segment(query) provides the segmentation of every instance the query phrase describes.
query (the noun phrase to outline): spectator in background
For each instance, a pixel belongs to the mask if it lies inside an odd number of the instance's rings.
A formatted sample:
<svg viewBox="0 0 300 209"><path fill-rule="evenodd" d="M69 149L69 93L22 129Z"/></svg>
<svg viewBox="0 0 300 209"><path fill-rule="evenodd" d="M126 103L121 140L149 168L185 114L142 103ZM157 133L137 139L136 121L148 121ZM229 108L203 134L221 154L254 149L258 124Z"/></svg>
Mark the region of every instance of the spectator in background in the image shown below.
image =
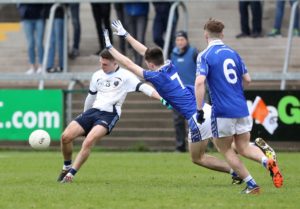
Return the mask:
<svg viewBox="0 0 300 209"><path fill-rule="evenodd" d="M91 3L92 11L96 26L99 44L100 45L99 49L95 54L95 55L99 55L100 52L104 49L105 49L105 45L104 41L103 30L104 28L108 29L111 39L112 37L112 32L110 24L110 3Z"/></svg>
<svg viewBox="0 0 300 209"><path fill-rule="evenodd" d="M269 37L273 37L280 36L281 34L281 27L284 14L285 1L283 0L277 0L276 6L275 19L274 25L272 30L268 35ZM299 36L299 7L297 6L293 28L293 35L295 36ZM289 0L291 7L295 1L296 3L296 0Z"/></svg>
<svg viewBox="0 0 300 209"><path fill-rule="evenodd" d="M260 1L248 1L240 0L239 3L240 20L241 28L241 33L236 36L236 38L252 37L254 38L261 37L262 35L262 6ZM249 5L251 9L252 23L252 32L249 26L249 16L248 7Z"/></svg>
<svg viewBox="0 0 300 209"><path fill-rule="evenodd" d="M52 29L50 39L50 45L48 57L47 67L46 69L48 73L61 72L63 71L64 62L63 57L64 47L64 10L63 6L59 6L56 10ZM55 67L55 58L56 50L57 48L58 56L58 66ZM49 18L50 14L50 10L53 4L49 4L47 8L47 15Z"/></svg>
<svg viewBox="0 0 300 209"><path fill-rule="evenodd" d="M117 17L121 22L125 23L125 13L124 9L125 11L124 5L126 4L122 3L114 3L114 7L116 12ZM126 54L126 44L125 40L121 37L119 37L119 45L120 51L123 53L121 54Z"/></svg>
<svg viewBox="0 0 300 209"><path fill-rule="evenodd" d="M175 43L176 45L172 51L171 55L171 59L172 63L176 66L178 74L185 87L186 86L189 85L193 86L195 82L196 70L196 62L198 51L195 47L190 46L187 33L184 31L177 31L176 36ZM186 141L185 139L187 135L186 130L186 121L184 117L180 113L173 109L173 118L175 130L176 138L176 151L181 152L186 152Z"/></svg>
<svg viewBox="0 0 300 209"><path fill-rule="evenodd" d="M71 3L73 4L69 4L69 6L71 14L73 30L73 43L71 51L69 54L69 58L71 59L75 59L80 54L79 51L80 42L81 34L80 14L80 4L78 3Z"/></svg>
<svg viewBox="0 0 300 209"><path fill-rule="evenodd" d="M168 23L169 14L173 1L169 1L171 2L153 2L153 4L155 11L155 15L153 25L153 40L155 44L162 48L164 47L164 36L166 32ZM175 34L178 17L178 11L176 10L172 28L171 36L168 55L170 54L172 50L174 45L173 40L175 40Z"/></svg>
<svg viewBox="0 0 300 209"><path fill-rule="evenodd" d="M128 32L138 39L137 40L143 44L145 44L145 35L147 27L148 19L149 8L149 4L148 2L146 3L125 3L125 10L126 24L128 28ZM143 57L140 55L135 51L134 53L135 63L139 65L142 65L143 61Z"/></svg>
<svg viewBox="0 0 300 209"><path fill-rule="evenodd" d="M41 73L42 69L43 55L44 54L43 41L45 24L44 15L44 9L45 9L43 4L19 4L18 7L19 12L23 27L26 36L27 42L27 48L30 67L26 72L26 74ZM36 59L36 47L37 49L37 62Z"/></svg>

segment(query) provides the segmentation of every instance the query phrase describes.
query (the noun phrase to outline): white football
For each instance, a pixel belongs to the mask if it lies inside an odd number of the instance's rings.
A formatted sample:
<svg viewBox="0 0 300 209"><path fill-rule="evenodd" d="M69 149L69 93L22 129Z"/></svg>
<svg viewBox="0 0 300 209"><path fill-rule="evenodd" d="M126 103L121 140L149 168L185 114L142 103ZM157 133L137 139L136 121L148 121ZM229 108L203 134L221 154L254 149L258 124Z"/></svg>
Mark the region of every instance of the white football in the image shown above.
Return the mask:
<svg viewBox="0 0 300 209"><path fill-rule="evenodd" d="M44 130L39 129L32 132L29 137L29 144L30 144L32 148L37 149L47 149L45 148L49 147L51 139L50 140L50 135Z"/></svg>

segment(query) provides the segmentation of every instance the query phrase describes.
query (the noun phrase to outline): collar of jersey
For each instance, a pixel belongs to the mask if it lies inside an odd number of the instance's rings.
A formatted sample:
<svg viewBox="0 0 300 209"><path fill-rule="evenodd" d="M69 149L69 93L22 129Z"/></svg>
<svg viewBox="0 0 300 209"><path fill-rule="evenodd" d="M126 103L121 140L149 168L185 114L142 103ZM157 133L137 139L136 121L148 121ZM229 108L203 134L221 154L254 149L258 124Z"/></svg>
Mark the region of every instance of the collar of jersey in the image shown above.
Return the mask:
<svg viewBox="0 0 300 209"><path fill-rule="evenodd" d="M170 60L166 60L164 64L165 65L163 65L158 69L155 71L160 71L164 70L166 66L170 65L171 61Z"/></svg>
<svg viewBox="0 0 300 209"><path fill-rule="evenodd" d="M104 73L108 75L112 74L116 72L120 69L119 65L116 70L108 73L105 73L103 70Z"/></svg>
<svg viewBox="0 0 300 209"><path fill-rule="evenodd" d="M223 41L219 39L215 39L215 40L210 41L208 45L208 47L210 47L216 45L224 45Z"/></svg>

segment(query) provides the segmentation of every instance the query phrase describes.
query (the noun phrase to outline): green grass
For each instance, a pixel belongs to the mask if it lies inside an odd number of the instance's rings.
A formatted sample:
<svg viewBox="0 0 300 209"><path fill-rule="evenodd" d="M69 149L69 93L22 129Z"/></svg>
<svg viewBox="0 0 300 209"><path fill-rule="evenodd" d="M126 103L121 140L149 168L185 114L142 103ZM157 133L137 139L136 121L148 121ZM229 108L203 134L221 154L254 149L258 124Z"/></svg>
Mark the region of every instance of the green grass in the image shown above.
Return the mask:
<svg viewBox="0 0 300 209"><path fill-rule="evenodd" d="M216 208L241 209L256 208L254 209L300 208L300 170L298 161L300 153L278 153L278 159L285 179L283 188L278 189L274 187L267 171L258 164L248 160L244 161L254 177L263 190L262 195L244 195L238 194L246 185L231 185L231 179L228 174L218 173L192 164L188 154L165 153L119 152L93 152L89 159L76 176L75 181L71 184L62 184L55 182L62 164L62 158L60 152L32 152L0 151L0 209L23 209L32 208L45 209L49 208L58 209L197 209L201 208L205 209Z"/></svg>

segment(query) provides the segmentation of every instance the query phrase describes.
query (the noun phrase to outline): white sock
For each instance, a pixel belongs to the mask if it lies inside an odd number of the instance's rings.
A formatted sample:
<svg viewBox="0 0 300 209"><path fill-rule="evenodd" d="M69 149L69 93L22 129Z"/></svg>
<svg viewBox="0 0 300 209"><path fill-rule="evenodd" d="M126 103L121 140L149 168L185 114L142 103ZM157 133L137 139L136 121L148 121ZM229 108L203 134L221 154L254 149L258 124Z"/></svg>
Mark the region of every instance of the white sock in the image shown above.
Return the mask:
<svg viewBox="0 0 300 209"><path fill-rule="evenodd" d="M63 170L67 170L71 169L72 165L66 165L68 166L64 165L63 166Z"/></svg>

